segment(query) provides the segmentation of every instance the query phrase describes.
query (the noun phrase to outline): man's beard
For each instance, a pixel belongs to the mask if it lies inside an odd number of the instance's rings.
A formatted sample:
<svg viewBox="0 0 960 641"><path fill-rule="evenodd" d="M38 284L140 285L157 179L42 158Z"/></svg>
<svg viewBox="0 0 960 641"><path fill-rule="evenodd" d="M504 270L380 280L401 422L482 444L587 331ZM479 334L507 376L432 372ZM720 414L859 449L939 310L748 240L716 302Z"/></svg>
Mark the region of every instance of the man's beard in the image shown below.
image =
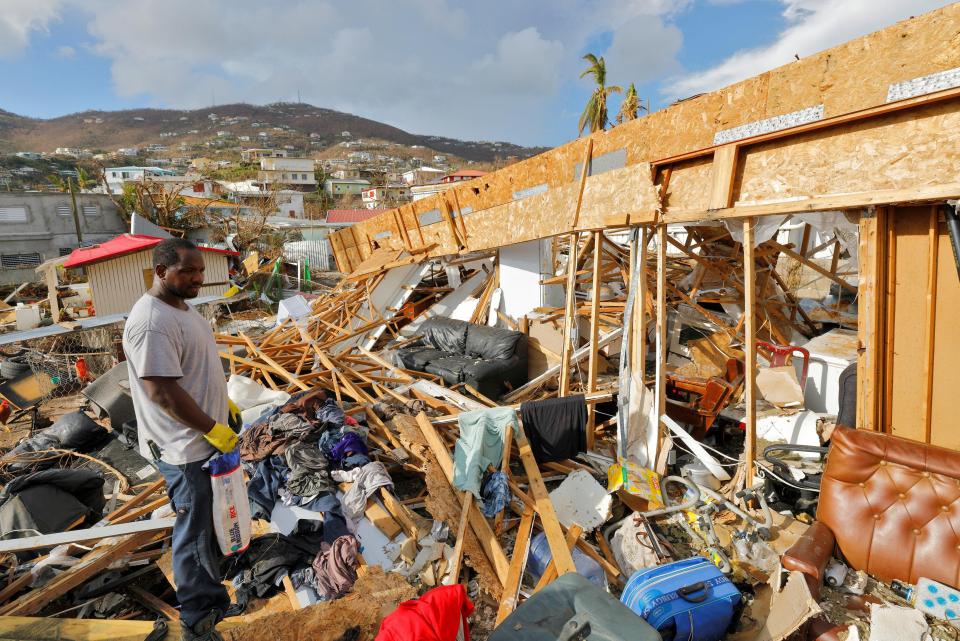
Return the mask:
<svg viewBox="0 0 960 641"><path fill-rule="evenodd" d="M195 292L188 292L187 290L178 288L167 284L166 287L167 291L177 297L183 299L191 299L197 297L199 293L199 288L197 288Z"/></svg>

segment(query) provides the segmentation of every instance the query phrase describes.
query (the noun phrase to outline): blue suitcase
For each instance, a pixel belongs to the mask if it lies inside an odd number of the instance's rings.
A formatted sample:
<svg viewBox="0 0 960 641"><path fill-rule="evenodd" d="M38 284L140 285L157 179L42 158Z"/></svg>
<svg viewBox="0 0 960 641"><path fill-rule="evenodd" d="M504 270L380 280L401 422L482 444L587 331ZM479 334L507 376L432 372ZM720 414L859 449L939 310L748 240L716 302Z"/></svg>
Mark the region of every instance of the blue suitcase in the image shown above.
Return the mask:
<svg viewBox="0 0 960 641"><path fill-rule="evenodd" d="M621 602L643 618L663 636L664 641L718 641L723 638L733 618L741 597L740 592L720 570L708 560L701 556L635 572L629 580L621 597Z"/></svg>

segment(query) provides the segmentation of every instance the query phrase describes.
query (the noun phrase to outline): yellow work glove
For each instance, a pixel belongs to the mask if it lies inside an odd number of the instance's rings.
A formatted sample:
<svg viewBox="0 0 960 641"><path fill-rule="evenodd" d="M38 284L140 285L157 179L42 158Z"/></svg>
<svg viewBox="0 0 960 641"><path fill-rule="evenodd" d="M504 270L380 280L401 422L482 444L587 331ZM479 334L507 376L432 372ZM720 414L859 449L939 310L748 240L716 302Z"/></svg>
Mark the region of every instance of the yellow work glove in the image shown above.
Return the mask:
<svg viewBox="0 0 960 641"><path fill-rule="evenodd" d="M228 398L228 426L235 432L239 432L242 426L241 410L239 408L232 400Z"/></svg>
<svg viewBox="0 0 960 641"><path fill-rule="evenodd" d="M238 440L237 434L229 427L221 423L217 423L203 436L209 443L218 450L224 453L230 452L236 447Z"/></svg>

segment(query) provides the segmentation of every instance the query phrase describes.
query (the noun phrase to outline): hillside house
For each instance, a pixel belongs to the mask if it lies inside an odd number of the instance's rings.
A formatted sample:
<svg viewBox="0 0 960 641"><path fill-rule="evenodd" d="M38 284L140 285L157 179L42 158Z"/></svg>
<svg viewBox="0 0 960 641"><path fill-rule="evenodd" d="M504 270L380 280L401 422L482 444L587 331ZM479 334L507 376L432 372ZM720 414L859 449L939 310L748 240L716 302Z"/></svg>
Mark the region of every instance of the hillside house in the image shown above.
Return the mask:
<svg viewBox="0 0 960 641"><path fill-rule="evenodd" d="M314 161L310 158L264 157L260 159L260 170L258 174L258 179L265 184L280 184L293 186L301 188L311 189L317 185L314 169Z"/></svg>

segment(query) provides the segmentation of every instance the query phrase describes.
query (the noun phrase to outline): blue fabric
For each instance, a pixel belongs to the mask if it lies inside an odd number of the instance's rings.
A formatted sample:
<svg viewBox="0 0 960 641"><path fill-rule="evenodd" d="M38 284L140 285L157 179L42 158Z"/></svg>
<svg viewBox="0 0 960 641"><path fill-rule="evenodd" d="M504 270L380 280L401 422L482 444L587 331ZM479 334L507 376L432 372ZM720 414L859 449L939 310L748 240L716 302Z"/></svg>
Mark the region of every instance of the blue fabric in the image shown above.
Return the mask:
<svg viewBox="0 0 960 641"><path fill-rule="evenodd" d="M217 549L212 514L212 487L209 474L203 470L203 460L176 466L157 459L156 464L166 482L167 494L176 517L172 538L173 573L177 586L176 595L181 607L180 621L191 628L214 610L219 610L221 619L230 604L230 597L221 582L219 569L220 555Z"/></svg>
<svg viewBox="0 0 960 641"><path fill-rule="evenodd" d="M345 413L337 404L335 400L331 398L327 398L323 405L318 408L316 412L316 418L321 421L327 424L328 427L343 427L345 420Z"/></svg>
<svg viewBox="0 0 960 641"><path fill-rule="evenodd" d="M357 454L368 456L368 451L367 447L357 432L347 432L331 448L329 458L334 469L343 469L344 459Z"/></svg>
<svg viewBox="0 0 960 641"><path fill-rule="evenodd" d="M261 460L247 485L252 517L269 521L273 510L280 495L280 491L284 486L289 470L281 456L273 455ZM293 504L308 510L323 513L323 536L324 541L331 543L340 536L349 533L339 500L333 492L312 497L294 497Z"/></svg>
<svg viewBox="0 0 960 641"><path fill-rule="evenodd" d="M482 513L488 518L492 518L509 504L511 497L507 475L501 471L497 471L492 473L487 473L481 487L481 497L482 501L481 508Z"/></svg>

